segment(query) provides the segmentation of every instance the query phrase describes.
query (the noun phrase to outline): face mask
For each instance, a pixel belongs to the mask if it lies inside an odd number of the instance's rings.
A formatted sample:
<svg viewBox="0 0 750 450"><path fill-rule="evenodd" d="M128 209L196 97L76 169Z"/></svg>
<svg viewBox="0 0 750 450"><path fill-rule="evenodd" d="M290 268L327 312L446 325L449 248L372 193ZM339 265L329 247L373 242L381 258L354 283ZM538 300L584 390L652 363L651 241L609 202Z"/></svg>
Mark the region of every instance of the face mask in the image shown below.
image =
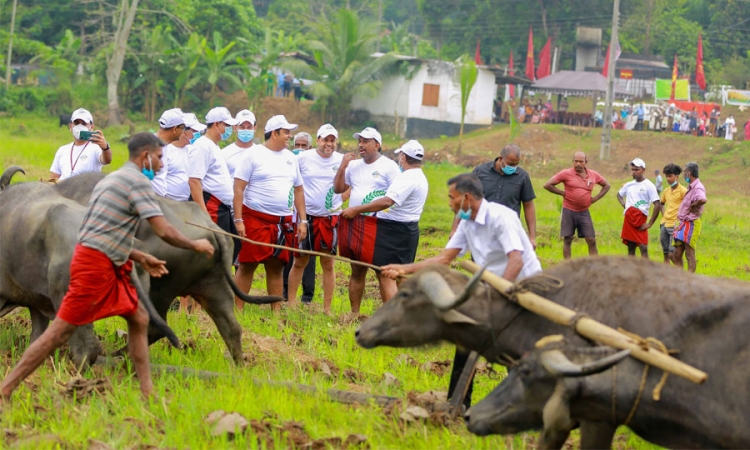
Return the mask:
<svg viewBox="0 0 750 450"><path fill-rule="evenodd" d="M220 138L221 136L221 140L226 140L230 138L233 132L233 130L231 126L225 124L225 129L223 133L221 133Z"/></svg>
<svg viewBox="0 0 750 450"><path fill-rule="evenodd" d="M678 181L676 181L672 183L669 185L672 187L674 187L678 185Z"/></svg>
<svg viewBox="0 0 750 450"><path fill-rule="evenodd" d="M463 208L464 200L462 199L459 210L456 214L456 217L460 220L470 220L471 218L472 212L472 208L470 208L466 211L463 210Z"/></svg>
<svg viewBox="0 0 750 450"><path fill-rule="evenodd" d="M80 139L80 135L81 131L88 131L89 129L86 125L80 124L78 124L73 127L71 131L75 139L78 140Z"/></svg>
<svg viewBox="0 0 750 450"><path fill-rule="evenodd" d="M298 155L300 153L301 149L295 149L291 150L294 155Z"/></svg>
<svg viewBox="0 0 750 450"><path fill-rule="evenodd" d="M403 167L401 163L400 158L398 164L400 172L402 172L403 174L404 171Z"/></svg>
<svg viewBox="0 0 750 450"><path fill-rule="evenodd" d="M685 176L684 178L687 183L689 184L691 179L690 178L689 176Z"/></svg>
<svg viewBox="0 0 750 450"><path fill-rule="evenodd" d="M237 133L238 138L241 142L246 143L251 142L254 137L254 130L238 130Z"/></svg>
<svg viewBox="0 0 750 450"><path fill-rule="evenodd" d="M153 171L151 158L149 153L147 156L148 156L149 169L143 168L142 167L142 172L149 180L153 180L155 177L155 172Z"/></svg>
<svg viewBox="0 0 750 450"><path fill-rule="evenodd" d="M201 133L196 131L194 131L193 134L193 138L189 139L189 144L192 145L201 137Z"/></svg>
<svg viewBox="0 0 750 450"><path fill-rule="evenodd" d="M503 173L507 175L511 175L515 173L517 168L517 166L513 166L505 165L502 169Z"/></svg>

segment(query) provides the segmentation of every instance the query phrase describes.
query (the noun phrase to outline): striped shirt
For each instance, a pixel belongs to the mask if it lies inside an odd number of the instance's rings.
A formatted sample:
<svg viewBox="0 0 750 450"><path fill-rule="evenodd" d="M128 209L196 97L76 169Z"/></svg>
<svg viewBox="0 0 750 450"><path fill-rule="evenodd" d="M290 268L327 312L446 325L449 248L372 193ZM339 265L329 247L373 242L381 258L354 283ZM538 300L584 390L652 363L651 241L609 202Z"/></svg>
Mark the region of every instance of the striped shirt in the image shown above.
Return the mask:
<svg viewBox="0 0 750 450"><path fill-rule="evenodd" d="M79 242L83 245L100 251L109 257L115 265L120 266L128 260L133 244L136 229L141 220L163 215L153 190L148 180L134 163L126 162L124 166L106 177L95 186L89 205L78 235Z"/></svg>

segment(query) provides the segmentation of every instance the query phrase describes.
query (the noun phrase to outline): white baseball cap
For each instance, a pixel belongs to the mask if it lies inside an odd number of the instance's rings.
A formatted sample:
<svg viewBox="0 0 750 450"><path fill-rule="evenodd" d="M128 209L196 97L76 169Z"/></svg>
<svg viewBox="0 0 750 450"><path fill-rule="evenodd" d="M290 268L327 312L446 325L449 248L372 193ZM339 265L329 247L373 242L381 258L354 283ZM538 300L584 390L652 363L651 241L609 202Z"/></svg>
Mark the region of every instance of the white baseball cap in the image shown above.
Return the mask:
<svg viewBox="0 0 750 450"><path fill-rule="evenodd" d="M159 120L158 120L160 127L166 129L176 127L185 124L185 120L183 111L179 108L175 108L164 111Z"/></svg>
<svg viewBox="0 0 750 450"><path fill-rule="evenodd" d="M237 121L232 116L228 109L225 107L215 107L209 111L205 117L207 124L222 122L230 126L237 125Z"/></svg>
<svg viewBox="0 0 750 450"><path fill-rule="evenodd" d="M402 145L402 147L396 150L395 153L398 154L402 153L410 157L418 160L422 160L424 156L424 149L422 145L416 140L411 140Z"/></svg>
<svg viewBox="0 0 750 450"><path fill-rule="evenodd" d="M204 131L207 127L199 121L194 113L186 113L184 116L184 121L186 128L200 132Z"/></svg>
<svg viewBox="0 0 750 450"><path fill-rule="evenodd" d="M360 132L353 134L354 139L358 139L361 137L367 139L374 139L382 145L382 138L379 132L375 128L367 127Z"/></svg>
<svg viewBox="0 0 750 450"><path fill-rule="evenodd" d="M318 138L325 137L332 135L337 139L338 139L338 132L335 127L328 123L323 125L319 128L317 132L317 136Z"/></svg>
<svg viewBox="0 0 750 450"><path fill-rule="evenodd" d="M240 123L248 122L255 126L257 121L254 113L247 109L245 109L239 112L238 112L235 118L237 120L237 124L242 124Z"/></svg>
<svg viewBox="0 0 750 450"><path fill-rule="evenodd" d="M283 129L292 131L298 128L298 125L289 123L284 115L275 115L268 120L265 126L265 133L271 132L276 130Z"/></svg>
<svg viewBox="0 0 750 450"><path fill-rule="evenodd" d="M640 158L636 158L630 162L630 164L636 167L646 168L646 165L644 161Z"/></svg>
<svg viewBox="0 0 750 450"><path fill-rule="evenodd" d="M94 124L93 118L90 112L83 108L79 108L72 113L70 121L72 124L76 120L83 120L89 124Z"/></svg>

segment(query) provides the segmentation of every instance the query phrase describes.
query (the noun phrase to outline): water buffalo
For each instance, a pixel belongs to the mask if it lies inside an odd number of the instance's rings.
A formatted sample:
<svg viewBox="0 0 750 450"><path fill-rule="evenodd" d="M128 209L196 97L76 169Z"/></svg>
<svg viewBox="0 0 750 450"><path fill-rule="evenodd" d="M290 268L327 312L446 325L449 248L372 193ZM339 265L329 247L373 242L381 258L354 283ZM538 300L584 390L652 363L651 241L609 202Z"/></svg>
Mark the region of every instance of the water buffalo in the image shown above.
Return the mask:
<svg viewBox="0 0 750 450"><path fill-rule="evenodd" d="M46 273L47 264L43 258L38 265L34 263L36 257L29 254L26 270L18 270L20 262L9 255L20 253L27 254L28 250L22 252L14 246L4 246L4 266L0 266L0 276L7 277L11 270L15 271L13 280L2 287L24 286L13 291L13 298L36 296L36 302L29 307L32 312L32 339L41 334L53 316L67 287L68 268L79 227L86 210L84 206L95 185L105 175L99 174L87 174L68 179L55 185L34 182L8 187L0 196L0 212L3 227L1 236L13 236L13 241L27 239L32 248L39 247L39 251L55 259L56 286L54 290L43 287L49 280L39 277L40 270ZM136 247L166 261L169 274L153 281L137 264L138 276L153 302L156 313L165 319L170 304L177 295L191 295L198 300L215 323L235 362L240 363L243 359L241 344L241 328L234 315L233 293L248 303L260 304L281 301L280 297L250 296L236 288L231 275L232 254L231 239L185 225L184 218L212 228L212 222L194 205L159 199L165 218L190 239L207 238L216 248L213 259L168 245L155 235L150 226L141 226L137 233ZM39 235L28 236L29 226L15 218L3 220L12 216L5 212L11 206L21 209L34 208L45 213L24 219L47 231L52 228L57 234L65 234L65 240L44 242ZM98 342L89 328L80 332L86 336L87 345L70 344L76 359L94 361L94 353L98 354ZM149 342L152 343L166 335L161 328L149 326ZM63 212L68 219L64 224L58 219L43 220L50 213L55 217ZM17 301L8 303L9 308L28 305ZM34 293L33 286L42 286L46 293ZM13 229L5 229L5 223L16 225ZM34 310L45 312L39 315Z"/></svg>
<svg viewBox="0 0 750 450"><path fill-rule="evenodd" d="M7 171L0 179L0 234L3 238L3 244L0 248L0 317L4 316L17 307L28 307L32 323L32 341L41 335L59 307L70 280L69 267L85 208L60 196L49 186L42 183L24 183L8 187L12 174ZM92 324L77 329L68 343L75 365L95 362L100 352L100 344L93 332ZM132 277L140 299L149 313L152 326L169 337L171 342L179 348L179 341L156 311L133 271ZM14 167L9 170L14 173L20 169Z"/></svg>
<svg viewBox="0 0 750 450"><path fill-rule="evenodd" d="M653 443L670 448L750 448L749 405L750 387L746 376L750 368L750 355L747 350L750 325L750 294L725 303L698 309L684 318L662 339L667 348L680 350L676 357L687 363L705 370L710 376L705 384L697 385L678 377L670 376L661 390L659 401L653 400L652 391L661 381L662 372L651 368L641 389L644 363L631 358L622 361L615 370L597 375L586 373L585 366L602 364L589 362L596 358L592 349L556 344L529 353L514 365L507 378L487 397L467 412L469 430L478 434L512 433L529 425L527 417L534 413L544 413L544 427L539 448L554 448L567 437L571 422L587 420L605 422L613 426L623 425L632 413L628 426L641 437Z"/></svg>
<svg viewBox="0 0 750 450"><path fill-rule="evenodd" d="M468 277L445 266L434 266L422 270L401 284L398 293L360 326L356 333L357 342L364 348L373 348L378 346L409 347L446 341L479 353L489 361L503 364L508 358L517 359L534 348L534 343L546 335L561 334L573 345L592 345L570 328L553 323L509 301L497 291L482 284L462 302L454 302L452 297L461 297ZM521 281L520 285L559 304L586 314L609 326L620 327L643 336L655 336L670 328L683 315L700 306L721 301L739 292L747 292L747 284L732 280L718 280L687 273L666 265L629 257L601 256L566 261L546 270L541 274ZM602 448L610 446L616 427L605 423L584 422L580 424L582 431L581 448ZM536 415L532 429L543 428L542 415ZM562 287L557 286L549 280L562 280ZM444 288L436 287L444 279Z"/></svg>

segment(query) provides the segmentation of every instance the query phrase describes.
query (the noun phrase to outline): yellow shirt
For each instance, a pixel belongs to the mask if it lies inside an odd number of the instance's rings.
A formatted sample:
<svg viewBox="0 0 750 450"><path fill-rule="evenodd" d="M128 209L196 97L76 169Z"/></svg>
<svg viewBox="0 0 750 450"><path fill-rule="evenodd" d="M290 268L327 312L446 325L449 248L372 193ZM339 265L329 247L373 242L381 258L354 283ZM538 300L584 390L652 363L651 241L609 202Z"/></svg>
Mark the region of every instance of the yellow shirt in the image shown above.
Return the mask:
<svg viewBox="0 0 750 450"><path fill-rule="evenodd" d="M668 186L662 191L660 200L663 205L662 209L663 215L660 224L664 224L666 228L670 228L674 227L680 205L688 190L681 184L680 184L674 189L670 186Z"/></svg>

